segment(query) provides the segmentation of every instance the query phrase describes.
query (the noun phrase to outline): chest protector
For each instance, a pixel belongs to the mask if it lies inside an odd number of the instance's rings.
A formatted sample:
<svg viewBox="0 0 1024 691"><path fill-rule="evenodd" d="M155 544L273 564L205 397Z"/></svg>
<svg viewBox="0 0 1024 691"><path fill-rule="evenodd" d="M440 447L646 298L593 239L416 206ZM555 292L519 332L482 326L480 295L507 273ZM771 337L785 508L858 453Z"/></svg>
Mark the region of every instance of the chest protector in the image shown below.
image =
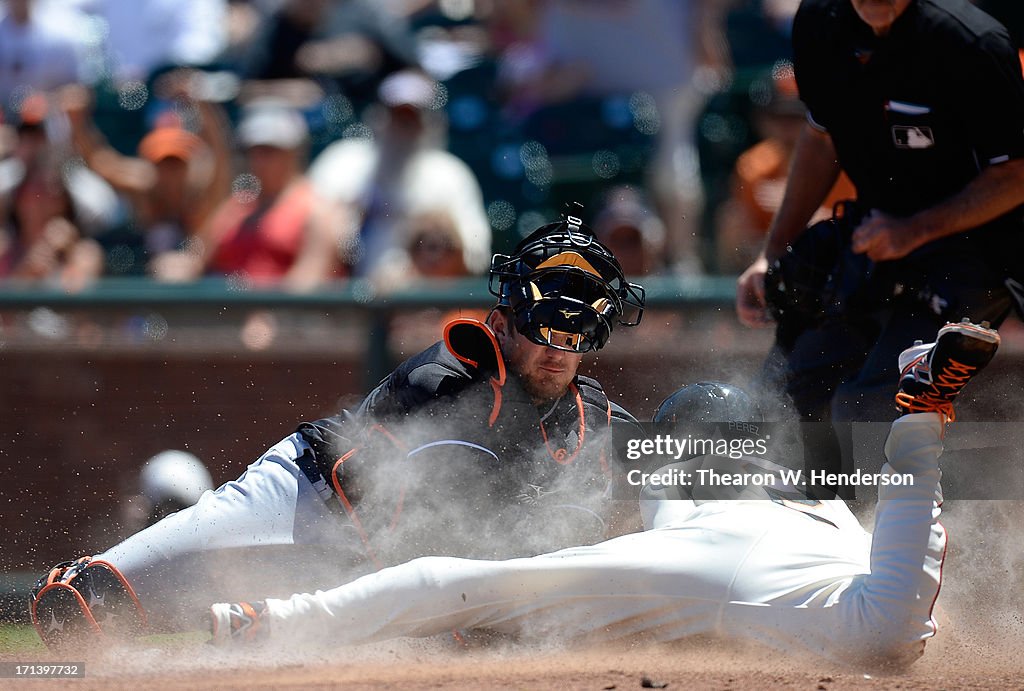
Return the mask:
<svg viewBox="0 0 1024 691"><path fill-rule="evenodd" d="M373 559L382 564L426 554L503 558L601 539L601 507L612 473L610 466L612 407L597 381L578 376L562 398L540 411L515 377L507 372L492 330L477 320L457 319L445 325L443 340L397 367L365 400L357 411L301 426L300 430L314 449L316 469L362 536ZM516 535L515 544L502 546L494 535ZM552 509L561 523L552 525ZM542 514L547 527L537 525Z"/></svg>

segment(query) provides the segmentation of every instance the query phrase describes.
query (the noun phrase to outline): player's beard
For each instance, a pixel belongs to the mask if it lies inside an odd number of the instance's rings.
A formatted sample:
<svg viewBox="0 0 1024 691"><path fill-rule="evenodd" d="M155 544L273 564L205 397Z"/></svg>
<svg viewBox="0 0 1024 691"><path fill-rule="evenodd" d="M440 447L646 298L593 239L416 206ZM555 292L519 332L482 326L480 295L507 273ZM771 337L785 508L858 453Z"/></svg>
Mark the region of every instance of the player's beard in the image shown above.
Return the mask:
<svg viewBox="0 0 1024 691"><path fill-rule="evenodd" d="M535 373L524 374L524 373L513 370L514 375L518 378L523 388L530 396L532 401L538 405L555 401L565 395L572 377L567 380L563 377L559 377L552 374L539 375Z"/></svg>
<svg viewBox="0 0 1024 691"><path fill-rule="evenodd" d="M520 382L535 404L540 405L556 400L564 396L575 376L581 359L581 355L534 344L517 332L512 343L507 343L503 350L509 370Z"/></svg>

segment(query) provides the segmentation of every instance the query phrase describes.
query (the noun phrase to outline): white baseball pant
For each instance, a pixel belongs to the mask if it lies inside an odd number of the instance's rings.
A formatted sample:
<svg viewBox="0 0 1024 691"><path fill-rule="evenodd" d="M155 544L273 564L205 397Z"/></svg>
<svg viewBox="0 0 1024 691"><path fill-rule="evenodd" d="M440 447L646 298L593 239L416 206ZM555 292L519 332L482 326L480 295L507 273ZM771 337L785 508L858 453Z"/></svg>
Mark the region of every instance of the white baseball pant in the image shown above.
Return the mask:
<svg viewBox="0 0 1024 691"><path fill-rule="evenodd" d="M808 652L844 663L909 663L918 657L937 627L930 613L938 592L946 535L938 521L941 498L938 462L942 449L943 424L935 413L906 415L892 424L882 473L913 474L914 484L880 486L873 537L862 529L841 501L826 502L832 524L768 500L694 502L669 499L656 511L653 529L590 546L568 549L536 557L497 561L426 557L372 574L331 590L266 601L270 636L282 640L327 640L334 644L354 644L402 636L427 636L455 630L483 629L530 637L553 637L559 640L603 642L638 636L655 641L670 641L699 633L756 641L790 653Z"/></svg>

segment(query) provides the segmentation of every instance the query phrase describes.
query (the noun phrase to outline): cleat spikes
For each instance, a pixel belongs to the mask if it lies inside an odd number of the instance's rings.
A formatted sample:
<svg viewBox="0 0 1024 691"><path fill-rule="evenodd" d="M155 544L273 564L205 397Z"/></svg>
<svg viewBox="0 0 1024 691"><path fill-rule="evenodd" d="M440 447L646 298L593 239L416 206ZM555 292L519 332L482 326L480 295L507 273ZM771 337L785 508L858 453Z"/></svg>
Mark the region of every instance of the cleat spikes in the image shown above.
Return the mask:
<svg viewBox="0 0 1024 691"><path fill-rule="evenodd" d="M988 364L994 356L1000 341L998 333L994 330L965 320L959 323L949 323L939 330L934 344L917 343L900 355L899 362L901 374L899 391L896 396L897 407L903 413L936 412L943 416L945 422L955 421L953 401L970 379Z"/></svg>

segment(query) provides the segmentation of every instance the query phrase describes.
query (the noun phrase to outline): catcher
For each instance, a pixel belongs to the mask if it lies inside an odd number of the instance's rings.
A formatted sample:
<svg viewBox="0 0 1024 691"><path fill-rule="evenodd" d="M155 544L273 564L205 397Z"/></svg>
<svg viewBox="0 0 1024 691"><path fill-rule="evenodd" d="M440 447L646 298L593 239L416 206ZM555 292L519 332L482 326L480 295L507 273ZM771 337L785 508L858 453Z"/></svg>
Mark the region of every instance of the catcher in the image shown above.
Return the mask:
<svg viewBox="0 0 1024 691"><path fill-rule="evenodd" d="M643 313L644 290L626 281L616 259L576 217L543 226L521 242L512 255L494 255L489 284L498 301L485 323L459 318L444 326L444 339L400 365L355 410L306 424L259 457L239 478L201 496L197 502L101 553L56 565L39 582L32 595L31 617L43 641L51 647L96 636L194 628L200 625L211 600L244 599L280 587L285 595L327 580L337 582L427 553L504 559L604 539L610 518L606 494L617 472L611 434L634 429L637 421L607 396L597 381L577 374L583 355L605 346L615 324L636 326Z"/></svg>
<svg viewBox="0 0 1024 691"><path fill-rule="evenodd" d="M965 384L993 358L1000 340L996 331L965 322L940 328L934 343L912 346L898 357L901 375L896 402L903 414L891 424L882 476L904 480L881 484L873 533L866 533L842 500L797 499L796 486L783 490L753 483L727 498L674 497L652 484L640 494L646 530L601 543L529 558L495 561L427 557L373 574L329 591L247 603L219 603L210 608L215 643L266 640L284 642L330 641L331 647L403 636L428 636L456 628L591 642L621 641L640 636L649 641L668 641L702 633L757 641L793 655L807 652L846 664L893 667L914 662L937 627L931 613L939 588L946 536L939 519L941 498L939 461L945 424L954 420L953 402ZM733 389L703 384L681 390L662 405L654 421L723 420L757 426L761 412ZM733 464L771 468L765 459L744 457ZM703 457L691 462L722 462L729 458Z"/></svg>

